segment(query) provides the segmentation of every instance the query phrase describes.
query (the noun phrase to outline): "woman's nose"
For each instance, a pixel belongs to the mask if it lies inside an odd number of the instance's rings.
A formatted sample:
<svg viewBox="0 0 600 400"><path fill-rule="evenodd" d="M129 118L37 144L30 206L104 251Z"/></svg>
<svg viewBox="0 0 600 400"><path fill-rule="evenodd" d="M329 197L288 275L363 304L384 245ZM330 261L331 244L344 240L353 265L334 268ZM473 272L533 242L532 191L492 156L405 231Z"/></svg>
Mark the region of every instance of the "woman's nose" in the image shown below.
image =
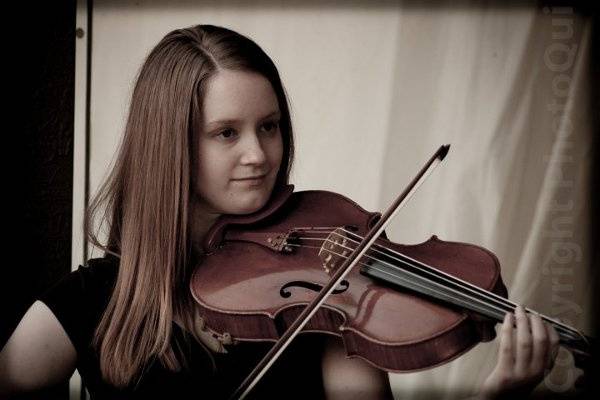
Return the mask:
<svg viewBox="0 0 600 400"><path fill-rule="evenodd" d="M243 144L241 159L241 164L263 164L266 160L266 155L261 142L259 138L256 133L250 133L244 136L247 139L243 141L242 146Z"/></svg>

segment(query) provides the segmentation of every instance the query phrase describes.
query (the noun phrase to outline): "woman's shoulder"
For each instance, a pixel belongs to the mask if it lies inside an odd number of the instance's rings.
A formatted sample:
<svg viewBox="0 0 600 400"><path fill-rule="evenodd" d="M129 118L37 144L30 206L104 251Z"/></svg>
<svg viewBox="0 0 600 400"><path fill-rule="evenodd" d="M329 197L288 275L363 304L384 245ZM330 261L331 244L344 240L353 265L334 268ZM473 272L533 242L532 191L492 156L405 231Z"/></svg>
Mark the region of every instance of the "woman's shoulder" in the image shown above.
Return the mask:
<svg viewBox="0 0 600 400"><path fill-rule="evenodd" d="M108 284L112 287L117 277L119 266L119 259L118 257L108 254L103 257L88 259L84 265L80 265L78 269L72 273L81 276L81 279L90 284L94 284L104 286Z"/></svg>
<svg viewBox="0 0 600 400"><path fill-rule="evenodd" d="M43 296L55 292L64 292L74 294L70 292L79 292L86 293L91 290L107 291L111 292L118 273L119 263L119 258L112 255L106 255L103 257L89 259L75 270L64 276L47 290Z"/></svg>
<svg viewBox="0 0 600 400"><path fill-rule="evenodd" d="M105 257L89 259L84 265L80 265L77 269L67 274L38 297L53 313L66 331L76 348L89 345L94 330L106 308L115 284L119 266L119 259L114 256L105 256Z"/></svg>
<svg viewBox="0 0 600 400"><path fill-rule="evenodd" d="M74 297L80 297L92 300L95 299L101 300L110 297L117 277L119 265L119 259L111 254L100 258L92 258L82 265L75 270L66 275L50 288L44 295L63 295L70 298L70 300L75 300Z"/></svg>
<svg viewBox="0 0 600 400"><path fill-rule="evenodd" d="M101 266L105 266L118 267L119 263L119 258L112 254L107 253L102 257L92 258L88 259L84 266L89 267Z"/></svg>

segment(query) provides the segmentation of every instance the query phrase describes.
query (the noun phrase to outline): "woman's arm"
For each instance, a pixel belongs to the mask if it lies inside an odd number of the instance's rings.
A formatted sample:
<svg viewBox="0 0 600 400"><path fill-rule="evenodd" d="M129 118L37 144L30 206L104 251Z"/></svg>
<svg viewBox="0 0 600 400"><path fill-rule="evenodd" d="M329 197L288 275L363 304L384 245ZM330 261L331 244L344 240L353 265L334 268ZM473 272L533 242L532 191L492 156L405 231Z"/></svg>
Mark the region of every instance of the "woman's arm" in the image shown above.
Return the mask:
<svg viewBox="0 0 600 400"><path fill-rule="evenodd" d="M348 358L340 339L336 338L331 338L327 341L322 361L322 368L325 393L328 400L332 400L341 399L345 400L358 399L389 400L393 399L389 382L388 374L372 366L365 361L359 358Z"/></svg>
<svg viewBox="0 0 600 400"><path fill-rule="evenodd" d="M17 393L37 390L57 384L68 379L75 369L77 355L74 347L60 323L50 309L42 301L36 301L28 310L9 339L0 353L0 399Z"/></svg>

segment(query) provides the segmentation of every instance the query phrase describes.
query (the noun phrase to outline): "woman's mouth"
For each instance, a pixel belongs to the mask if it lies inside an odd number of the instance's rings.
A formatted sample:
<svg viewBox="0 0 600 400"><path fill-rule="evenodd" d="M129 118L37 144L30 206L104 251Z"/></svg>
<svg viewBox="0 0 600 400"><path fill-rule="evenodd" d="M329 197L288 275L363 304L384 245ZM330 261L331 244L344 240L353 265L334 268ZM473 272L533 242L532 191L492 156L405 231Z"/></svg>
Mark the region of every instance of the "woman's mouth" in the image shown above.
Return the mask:
<svg viewBox="0 0 600 400"><path fill-rule="evenodd" d="M256 186L260 185L264 182L267 175L265 173L264 175L260 175L252 176L241 178L233 179L233 181L244 185L251 186Z"/></svg>

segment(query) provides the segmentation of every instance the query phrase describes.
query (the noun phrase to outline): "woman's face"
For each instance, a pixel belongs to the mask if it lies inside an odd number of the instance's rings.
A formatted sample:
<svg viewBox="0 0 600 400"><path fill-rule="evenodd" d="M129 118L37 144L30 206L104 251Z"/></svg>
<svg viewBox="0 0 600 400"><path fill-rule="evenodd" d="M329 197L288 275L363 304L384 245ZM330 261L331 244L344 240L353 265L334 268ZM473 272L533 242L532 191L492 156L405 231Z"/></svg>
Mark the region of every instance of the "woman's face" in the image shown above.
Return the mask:
<svg viewBox="0 0 600 400"><path fill-rule="evenodd" d="M202 112L202 122L196 142L195 184L196 205L208 213L223 214L245 214L259 210L268 200L273 189L282 159L283 149L281 133L279 129L280 112L276 95L269 81L259 74L242 71L222 70L208 80L205 90Z"/></svg>

